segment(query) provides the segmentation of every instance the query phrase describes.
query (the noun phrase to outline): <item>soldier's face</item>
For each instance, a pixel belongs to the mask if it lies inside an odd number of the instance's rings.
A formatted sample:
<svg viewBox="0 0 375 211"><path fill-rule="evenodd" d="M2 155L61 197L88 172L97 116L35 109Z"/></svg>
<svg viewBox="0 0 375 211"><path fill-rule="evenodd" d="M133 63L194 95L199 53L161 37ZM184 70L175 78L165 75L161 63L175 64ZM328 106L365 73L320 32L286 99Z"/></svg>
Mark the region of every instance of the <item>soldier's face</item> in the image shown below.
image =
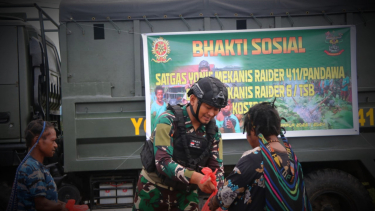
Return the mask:
<svg viewBox="0 0 375 211"><path fill-rule="evenodd" d="M45 132L43 134L38 144L40 152L46 157L52 157L57 147L57 143L55 142L57 137L56 138L56 133L54 128L50 127L51 128L47 128Z"/></svg>
<svg viewBox="0 0 375 211"><path fill-rule="evenodd" d="M205 103L201 103L203 104L200 107L199 113L198 115L199 121L203 124L207 124L219 113L220 109L209 105ZM192 105L195 112L197 112L198 103L198 99L193 95L191 95L190 100L191 105Z"/></svg>
<svg viewBox="0 0 375 211"><path fill-rule="evenodd" d="M201 123L206 124L207 124L219 113L220 109L209 105L203 102L200 108L198 116L199 118Z"/></svg>

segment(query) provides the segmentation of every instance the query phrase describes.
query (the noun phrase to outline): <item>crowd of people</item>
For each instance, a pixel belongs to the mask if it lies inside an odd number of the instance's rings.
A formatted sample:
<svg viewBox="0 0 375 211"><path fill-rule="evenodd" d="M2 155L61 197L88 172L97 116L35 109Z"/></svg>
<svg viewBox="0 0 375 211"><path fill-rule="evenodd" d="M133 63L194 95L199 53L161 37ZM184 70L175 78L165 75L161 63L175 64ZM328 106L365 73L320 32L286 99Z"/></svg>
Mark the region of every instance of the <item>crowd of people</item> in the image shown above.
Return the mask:
<svg viewBox="0 0 375 211"><path fill-rule="evenodd" d="M313 81L315 89L315 93L323 97L331 96L335 98L338 98L351 103L352 102L351 87L351 82L349 76L344 77L346 78L338 79L326 79Z"/></svg>

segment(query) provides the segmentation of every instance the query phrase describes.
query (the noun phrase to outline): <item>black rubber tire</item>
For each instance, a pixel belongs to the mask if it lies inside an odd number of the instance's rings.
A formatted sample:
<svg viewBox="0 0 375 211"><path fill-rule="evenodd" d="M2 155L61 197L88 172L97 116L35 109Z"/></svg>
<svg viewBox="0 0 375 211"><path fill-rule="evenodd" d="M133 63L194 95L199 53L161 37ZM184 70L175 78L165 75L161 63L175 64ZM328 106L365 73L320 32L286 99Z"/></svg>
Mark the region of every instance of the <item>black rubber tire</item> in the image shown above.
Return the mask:
<svg viewBox="0 0 375 211"><path fill-rule="evenodd" d="M70 199L75 199L75 203L78 204L80 203L81 197L80 192L76 186L68 184L63 184L58 190L58 198L60 201L67 202L69 198Z"/></svg>
<svg viewBox="0 0 375 211"><path fill-rule="evenodd" d="M353 211L374 211L373 204L368 192L360 182L353 176L343 171L334 169L324 169L308 174L304 179L308 196L314 211L344 210Z"/></svg>

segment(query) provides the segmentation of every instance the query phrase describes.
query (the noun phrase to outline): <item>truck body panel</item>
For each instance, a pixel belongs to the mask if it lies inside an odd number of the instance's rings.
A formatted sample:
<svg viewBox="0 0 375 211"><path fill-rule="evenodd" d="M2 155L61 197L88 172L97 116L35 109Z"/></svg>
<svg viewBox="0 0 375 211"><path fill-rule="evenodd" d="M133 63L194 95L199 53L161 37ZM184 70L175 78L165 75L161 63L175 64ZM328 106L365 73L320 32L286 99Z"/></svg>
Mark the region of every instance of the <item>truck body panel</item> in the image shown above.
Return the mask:
<svg viewBox="0 0 375 211"><path fill-rule="evenodd" d="M103 21L100 15L85 10L87 17L69 10L74 10L66 5L67 1L61 4L63 11L60 15L60 20L67 21L60 29L62 55L62 64L64 85L63 92L69 89L69 93L63 94L63 101L64 125L69 125L69 131L76 130L76 134L66 134L65 152L69 152L71 156L66 156L65 171L96 170L112 170L117 168L120 163L126 160L118 169L140 168L139 152L134 153L143 143L145 134L143 129L145 113L143 96L134 110L133 105L126 101L130 98L138 98L136 93L140 93L144 96L144 80L142 76L142 89L134 83L137 79L137 74L143 74L139 67L143 68L141 51L142 47L140 43L136 46L136 41L141 33L164 32L175 32L188 31L187 25L193 30L199 31L206 30L221 30L221 24L225 30L235 30L239 20L245 20L247 29L259 29L261 24L263 28L280 28L291 27L290 18L284 14L279 16L262 13L255 19L251 17L224 17L229 13L221 14L219 19L212 14L204 13L204 17L198 18L186 18L187 26L184 21L168 14L163 16L163 11L159 11L160 16L152 16L147 20L131 15L130 20L122 14L122 18L113 19L114 26L111 21ZM290 138L291 144L302 162L332 160L365 160L370 157L369 151L374 148L374 143L360 136L318 137ZM370 45L363 44L360 35L370 34L374 31L373 23L368 22L365 27L361 20L360 13L337 11L330 14L328 20L324 14L312 13L291 17L293 21L293 27L318 26L327 26L331 25L330 21L336 25L356 24L357 30L358 86L359 91L372 86L369 77L363 77L359 75L368 74L373 77L373 72L369 70ZM228 140L224 142L224 161L226 165L234 165L240 156L249 146L242 140ZM95 24L102 24L105 34L104 39L98 40L93 39ZM375 164L368 163L371 172L375 177ZM69 13L77 22L68 21L66 17ZM103 146L106 153L94 150L101 148L94 145ZM374 13L368 12L365 17L373 17ZM93 125L85 127L85 132L80 132L84 125ZM127 112L129 117L123 118L123 112ZM89 16L95 17L94 21L86 18ZM78 112L87 112L84 114L78 116ZM342 140L341 144L337 145L337 140ZM115 145L118 150L111 150ZM116 26L120 29L120 33L116 30ZM350 156L345 153L351 151ZM86 146L82 143L91 143ZM81 34L84 29L85 35ZM99 117L108 117L103 119Z"/></svg>
<svg viewBox="0 0 375 211"><path fill-rule="evenodd" d="M18 45L17 40L17 27L13 26L1 26L1 31L5 32L0 34L0 38L1 46L7 46L1 48L1 63L4 64L0 73L0 82L1 90L3 90L0 94L1 99L6 100L10 103L8 104L2 103L0 106L0 110L3 111L5 116L3 121L4 123L0 124L0 130L5 132L0 133L0 139L4 139L7 141L12 141L19 142L20 133L19 114L19 98L11 96L19 96L18 75L18 54L17 50Z"/></svg>

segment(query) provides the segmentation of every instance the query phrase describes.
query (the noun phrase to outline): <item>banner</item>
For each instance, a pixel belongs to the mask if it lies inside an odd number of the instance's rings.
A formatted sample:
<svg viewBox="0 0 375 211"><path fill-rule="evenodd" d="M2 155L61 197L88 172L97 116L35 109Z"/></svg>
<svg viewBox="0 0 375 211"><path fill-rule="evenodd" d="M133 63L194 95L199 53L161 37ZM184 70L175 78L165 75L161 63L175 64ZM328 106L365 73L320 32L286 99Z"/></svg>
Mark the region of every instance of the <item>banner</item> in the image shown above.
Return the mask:
<svg viewBox="0 0 375 211"><path fill-rule="evenodd" d="M252 106L265 101L269 102L276 98L276 105L280 116L289 120L281 123L287 132L286 136L313 136L358 134L358 116L355 50L355 26L331 26L329 27L315 27L251 30L168 33L159 33L143 34L145 82L146 86L146 109L147 125L146 134L149 138L154 127L153 123L160 114L165 111L167 104L189 103L189 99L186 94L192 85L201 77L212 76L217 78L227 85L229 96L229 104L216 117L216 123L222 133L223 139L237 139L246 137L243 133L243 116Z"/></svg>

